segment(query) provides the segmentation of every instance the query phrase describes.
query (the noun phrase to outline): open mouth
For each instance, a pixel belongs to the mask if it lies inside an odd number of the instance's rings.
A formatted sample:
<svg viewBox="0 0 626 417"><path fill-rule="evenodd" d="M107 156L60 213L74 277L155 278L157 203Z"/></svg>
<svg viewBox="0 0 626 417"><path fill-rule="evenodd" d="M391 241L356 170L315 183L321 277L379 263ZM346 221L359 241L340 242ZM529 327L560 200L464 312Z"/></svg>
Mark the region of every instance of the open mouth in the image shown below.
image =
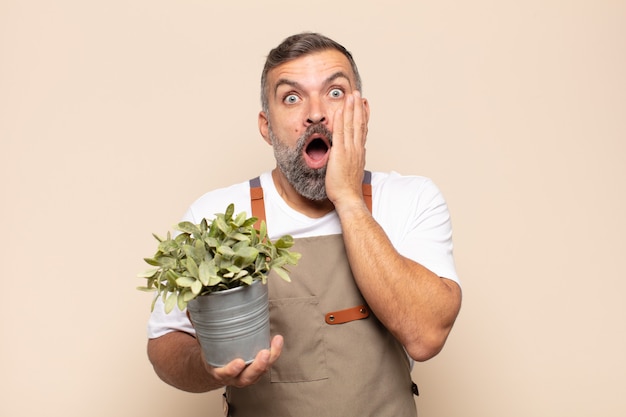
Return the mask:
<svg viewBox="0 0 626 417"><path fill-rule="evenodd" d="M312 168L317 169L326 165L331 144L328 138L318 134L315 134L310 137L304 149L304 154L307 165Z"/></svg>

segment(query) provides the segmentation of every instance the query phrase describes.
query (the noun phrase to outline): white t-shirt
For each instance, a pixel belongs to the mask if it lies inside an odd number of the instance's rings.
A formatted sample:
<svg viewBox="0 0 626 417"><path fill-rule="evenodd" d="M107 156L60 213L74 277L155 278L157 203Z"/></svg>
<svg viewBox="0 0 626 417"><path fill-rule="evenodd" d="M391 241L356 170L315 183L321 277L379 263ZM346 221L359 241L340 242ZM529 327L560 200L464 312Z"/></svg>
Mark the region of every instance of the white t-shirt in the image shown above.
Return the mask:
<svg viewBox="0 0 626 417"><path fill-rule="evenodd" d="M419 263L439 276L459 282L453 259L452 232L448 208L439 190L429 178L415 176L403 176L394 172L388 173L372 172L372 215L381 226L398 252L402 255ZM287 234L297 238L338 234L342 233L340 220L334 211L320 218L311 218L292 209L277 192L270 172L265 172L259 177L264 191L264 201L269 238L273 240ZM249 181L208 192L195 201L187 211L182 220L198 224L203 218L212 219L216 213L223 213L229 204L234 203L236 214L244 211L251 216L250 190ZM168 314L164 313L162 302L158 301L148 323L148 337L155 338L171 331L178 330L193 334L195 333L185 314L176 308Z"/></svg>

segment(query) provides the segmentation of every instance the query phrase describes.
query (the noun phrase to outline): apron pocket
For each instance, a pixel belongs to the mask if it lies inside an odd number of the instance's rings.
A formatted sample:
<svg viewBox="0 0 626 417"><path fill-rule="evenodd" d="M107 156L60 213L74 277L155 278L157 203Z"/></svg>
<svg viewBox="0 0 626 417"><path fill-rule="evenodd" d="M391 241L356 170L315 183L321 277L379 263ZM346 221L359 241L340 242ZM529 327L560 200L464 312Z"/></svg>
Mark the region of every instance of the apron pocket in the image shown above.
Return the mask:
<svg viewBox="0 0 626 417"><path fill-rule="evenodd" d="M272 335L279 334L284 337L284 346L280 357L270 370L270 382L301 382L328 379L325 344L323 335L324 315L320 310L318 297L303 297L286 299L270 300L270 322ZM299 320L293 320L296 316Z"/></svg>

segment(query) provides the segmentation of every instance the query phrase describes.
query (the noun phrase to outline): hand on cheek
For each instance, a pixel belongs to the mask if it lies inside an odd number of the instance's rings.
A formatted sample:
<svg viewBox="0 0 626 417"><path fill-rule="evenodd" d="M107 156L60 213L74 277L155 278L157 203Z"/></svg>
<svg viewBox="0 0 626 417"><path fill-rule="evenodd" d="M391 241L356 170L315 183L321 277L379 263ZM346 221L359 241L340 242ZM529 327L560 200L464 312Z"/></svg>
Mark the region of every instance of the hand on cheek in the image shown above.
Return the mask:
<svg viewBox="0 0 626 417"><path fill-rule="evenodd" d="M365 166L365 145L367 133L367 115L366 102L357 90L346 96L343 107L336 111L333 121L333 145L331 151L326 179L326 186L328 197L336 206L345 202L362 201L361 185Z"/></svg>

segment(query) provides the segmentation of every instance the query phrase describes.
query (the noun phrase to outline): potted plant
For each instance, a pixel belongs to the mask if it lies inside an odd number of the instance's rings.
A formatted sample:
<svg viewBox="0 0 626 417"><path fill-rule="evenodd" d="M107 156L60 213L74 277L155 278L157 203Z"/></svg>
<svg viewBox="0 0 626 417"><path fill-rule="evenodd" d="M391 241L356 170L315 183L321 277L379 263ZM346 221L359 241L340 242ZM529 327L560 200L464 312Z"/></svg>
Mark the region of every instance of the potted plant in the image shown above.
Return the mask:
<svg viewBox="0 0 626 417"><path fill-rule="evenodd" d="M143 259L154 268L138 275L147 280L146 286L137 287L142 291L156 291L151 310L160 296L163 300L166 313L170 313L176 306L181 310L187 310L208 363L215 366L222 366L239 356L249 363L253 360L259 350L269 348L269 312L266 280L272 270L284 280L290 281L287 265L296 265L300 257L299 253L288 251L294 244L292 236L286 235L273 242L268 238L265 221L261 223L258 231L254 226L258 219L254 217L247 218L245 211L234 216L234 205L230 204L224 213L218 213L212 221L202 220L200 224L181 222L174 228L180 232L174 237L168 232L166 239L153 234L159 243L154 257Z"/></svg>

